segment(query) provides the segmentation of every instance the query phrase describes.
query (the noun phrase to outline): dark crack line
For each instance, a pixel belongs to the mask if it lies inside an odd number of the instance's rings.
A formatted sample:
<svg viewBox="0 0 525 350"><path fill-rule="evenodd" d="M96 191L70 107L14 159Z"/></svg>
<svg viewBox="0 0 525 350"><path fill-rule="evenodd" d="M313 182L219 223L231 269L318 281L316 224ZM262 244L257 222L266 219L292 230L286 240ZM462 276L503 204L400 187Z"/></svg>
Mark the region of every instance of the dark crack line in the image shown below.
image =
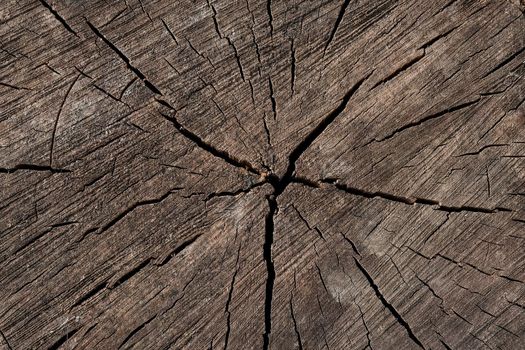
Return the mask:
<svg viewBox="0 0 525 350"><path fill-rule="evenodd" d="M273 116L274 120L278 119L277 118L277 106L275 97L274 92L272 80L270 76L269 75L268 80L270 94L270 98Z"/></svg>
<svg viewBox="0 0 525 350"><path fill-rule="evenodd" d="M422 245L425 245L440 229L449 221L451 212L447 212L445 220L442 222L423 240Z"/></svg>
<svg viewBox="0 0 525 350"><path fill-rule="evenodd" d="M225 38L230 46L232 47L236 60L239 70L241 78L245 83L245 80L246 82L244 73L240 59L240 56L238 51L232 40L227 36Z"/></svg>
<svg viewBox="0 0 525 350"><path fill-rule="evenodd" d="M12 173L16 172L20 170L25 170L39 172L49 172L53 174L58 173L70 173L71 171L72 170L57 168L53 168L49 166L45 166L29 164L18 164L11 168L0 168L0 173Z"/></svg>
<svg viewBox="0 0 525 350"><path fill-rule="evenodd" d="M482 77L482 79L485 78L496 71L502 68L508 64L512 61L518 56L525 51L525 47L522 48L513 54L512 54L507 58L505 59L496 66L493 68Z"/></svg>
<svg viewBox="0 0 525 350"><path fill-rule="evenodd" d="M508 212L512 212L513 210L501 207L489 208L470 206L448 206L442 205L439 201L431 199L412 197L405 197L384 192L372 192L340 183L337 179L330 178L320 180L321 184L331 184L336 188L345 192L353 195L370 199L378 198L394 202L401 203L408 205L413 205L417 204L433 206L435 210L445 211L449 213L456 212L466 212L489 213ZM316 185L317 189L322 186Z"/></svg>
<svg viewBox="0 0 525 350"><path fill-rule="evenodd" d="M272 148L273 150L273 146L272 144L270 131L266 120L266 113L264 113L264 115L262 119L264 128L265 129L266 139L267 143L271 150Z"/></svg>
<svg viewBox="0 0 525 350"><path fill-rule="evenodd" d="M221 159L227 163L236 167L245 169L250 172L257 175L262 174L256 168L246 161L237 159L232 156L227 152L223 150L219 150L210 144L206 142L199 136L185 127L179 122L175 116L169 116L161 112L160 111L160 115L164 117L166 120L170 121L181 134L200 148L216 157ZM155 100L160 104L170 109L176 114L178 112L170 104L165 101L161 100Z"/></svg>
<svg viewBox="0 0 525 350"><path fill-rule="evenodd" d="M155 314L155 315L148 319L148 320L137 327L131 332L128 335L121 343L118 348L119 350L125 344L137 333L151 322L156 318L157 314Z"/></svg>
<svg viewBox="0 0 525 350"><path fill-rule="evenodd" d="M229 36L225 35L223 35L220 29L216 16L217 16L217 12L215 8L210 2L210 0L206 0L208 1L208 5L212 11L212 17L214 24L215 29L220 39L225 39L229 45L233 50L235 56L242 80L245 82L245 77L241 62L240 61L240 56L238 51L236 47L233 43Z"/></svg>
<svg viewBox="0 0 525 350"><path fill-rule="evenodd" d="M156 262L151 258L146 259L145 261L119 278L115 283L109 284L106 280L98 284L90 291L84 295L79 298L70 308L70 310L85 303L88 300L95 296L101 292L106 289L110 290L117 286L122 284L138 272L151 264L157 267L160 267L166 264L174 257L186 249L198 240L198 238L202 235L198 235L182 243L166 256L159 262Z"/></svg>
<svg viewBox="0 0 525 350"><path fill-rule="evenodd" d="M101 292L106 289L107 285L107 281L98 284L91 290L89 292L82 296L70 306L70 312L72 309L85 303L85 302Z"/></svg>
<svg viewBox="0 0 525 350"><path fill-rule="evenodd" d="M296 180L293 176L296 166L296 162L301 156L310 146L323 132L346 108L351 98L363 83L372 73L356 83L345 95L339 105L320 122L294 149L289 156L287 169L283 176L280 178L274 174L269 175L266 180L274 189L273 193L267 197L269 210L265 220L265 240L263 246L263 257L266 263L267 273L265 300L265 308L264 317L265 331L263 335L263 350L269 350L272 319L271 321L273 291L276 274L274 264L272 258L272 247L275 227L274 218L278 211L278 205L277 200L279 195L282 194L288 185Z"/></svg>
<svg viewBox="0 0 525 350"><path fill-rule="evenodd" d="M14 256L15 255L43 237L53 231L54 229L69 225L75 224L78 222L66 222L64 223L52 225L48 228L42 232L31 238L15 250L12 255Z"/></svg>
<svg viewBox="0 0 525 350"><path fill-rule="evenodd" d="M165 21L161 17L161 22L162 22L165 28L169 34L170 36L177 45L179 45L178 41L175 36L174 34Z"/></svg>
<svg viewBox="0 0 525 350"><path fill-rule="evenodd" d="M107 27L110 24L118 18L125 12L128 10L128 6L117 13L115 15L102 25L101 24L101 28Z"/></svg>
<svg viewBox="0 0 525 350"><path fill-rule="evenodd" d="M458 25L445 32L438 35L434 37L419 47L419 49L421 49L425 50L432 45L441 39L447 36L452 33L455 29L456 29L461 25Z"/></svg>
<svg viewBox="0 0 525 350"><path fill-rule="evenodd" d="M31 91L31 89L29 88L24 87L20 87L3 82L0 82L0 86L4 86L12 89L19 90L24 90Z"/></svg>
<svg viewBox="0 0 525 350"><path fill-rule="evenodd" d="M91 23L86 19L86 22L91 30L93 31L95 35L101 39L104 43L122 59L130 71L136 75L144 84L147 88L151 90L155 94L162 95L161 91L154 85L148 80L147 80L145 76L139 69L132 65L130 59L115 45L104 35Z"/></svg>
<svg viewBox="0 0 525 350"><path fill-rule="evenodd" d="M288 165L285 173L281 179L277 179L274 177L270 177L270 181L273 185L275 189L275 195L277 196L281 194L288 184L292 182L296 167L296 163L303 154L312 144L326 129L329 125L335 121L337 117L343 113L352 97L358 90L363 83L370 77L371 73L369 73L366 77L357 82L343 97L339 105L322 120L291 152L288 158Z"/></svg>
<svg viewBox="0 0 525 350"><path fill-rule="evenodd" d="M200 234L184 242L179 245L171 252L164 258L159 262L154 264L157 266L162 266L166 264L174 257L182 252L189 247L194 243L200 238L202 234Z"/></svg>
<svg viewBox="0 0 525 350"><path fill-rule="evenodd" d="M448 344L446 343L441 339L438 340L442 343L441 344L446 348L444 349L451 350L452 350Z"/></svg>
<svg viewBox="0 0 525 350"><path fill-rule="evenodd" d="M107 288L109 289L113 289L118 286L123 284L131 278L142 270L147 267L152 260L152 258L148 258L142 262L132 269L125 273L114 282L108 285Z"/></svg>
<svg viewBox="0 0 525 350"><path fill-rule="evenodd" d="M152 205L160 203L166 199L176 191L184 189L179 187L176 187L159 197L154 199L146 200L141 201L137 202L122 212L110 221L96 232L95 233L100 235L101 234L108 230L122 220L136 209L145 206Z"/></svg>
<svg viewBox="0 0 525 350"><path fill-rule="evenodd" d="M304 223L308 230L312 231L316 231L319 237L320 238L325 241L326 241L321 231L316 227L314 227L312 228L308 222L303 216L301 212L292 204L291 206L296 212L300 220Z"/></svg>
<svg viewBox="0 0 525 350"><path fill-rule="evenodd" d="M291 62L290 67L291 71L290 75L291 75L290 81L291 79L291 89L292 97L295 93L295 89L296 71L296 50L294 46L294 40L292 39L290 44L291 48L290 47L291 55Z"/></svg>
<svg viewBox="0 0 525 350"><path fill-rule="evenodd" d="M317 264L316 262L315 265L315 266L318 273L319 278L327 295L331 295L330 294L327 287L321 272L321 270Z"/></svg>
<svg viewBox="0 0 525 350"><path fill-rule="evenodd" d="M269 348L271 328L271 317L272 307L273 291L276 274L274 264L272 258L272 247L274 236L274 217L277 212L278 208L276 197L270 194L267 198L269 210L265 220L265 240L263 246L263 257L266 263L267 275L265 299L264 318L265 331L263 335L263 350L268 350Z"/></svg>
<svg viewBox="0 0 525 350"><path fill-rule="evenodd" d="M396 129L386 136L380 139L375 139L371 142L381 142L390 139L399 133L411 128L419 126L428 121L439 118L447 114L455 112L466 108L478 103L482 99L479 97L473 101L467 102L451 107L439 112L429 115L418 120L407 124L400 127Z"/></svg>
<svg viewBox="0 0 525 350"><path fill-rule="evenodd" d="M362 256L361 255L355 243L344 234L342 232L341 235L344 240L349 243L352 248L352 249L358 256Z"/></svg>
<svg viewBox="0 0 525 350"><path fill-rule="evenodd" d="M428 289L435 298L439 300L441 306L442 305L444 304L444 301L435 291L429 284L429 283L420 278L417 274L415 274L416 278Z"/></svg>
<svg viewBox="0 0 525 350"><path fill-rule="evenodd" d="M72 337L77 333L80 328L67 332L64 336L63 336L60 338L53 344L49 347L48 346L48 350L57 350L64 344Z"/></svg>
<svg viewBox="0 0 525 350"><path fill-rule="evenodd" d="M66 30L78 37L79 37L77 33L73 30L62 16L48 3L44 0L40 0L41 4L52 13L55 18L61 23Z"/></svg>
<svg viewBox="0 0 525 350"><path fill-rule="evenodd" d="M325 45L323 56L326 52L329 46L334 38L340 24L343 18L347 8L350 2L350 0L344 0L342 5L341 5L339 13L331 32L328 40L326 44Z"/></svg>
<svg viewBox="0 0 525 350"><path fill-rule="evenodd" d="M99 91L110 98L115 101L123 104L129 108L130 110L134 110L133 109L130 105L123 101L104 89L97 85L93 83L92 86Z"/></svg>
<svg viewBox="0 0 525 350"><path fill-rule="evenodd" d="M266 5L266 7L268 15L268 20L270 31L270 35L273 39L273 30L274 32L273 23L273 18L271 6L271 0L267 0Z"/></svg>
<svg viewBox="0 0 525 350"><path fill-rule="evenodd" d="M423 50L416 56L412 59L410 60L392 73L383 79L382 79L375 84L374 85L369 91L370 91L381 85L385 84L394 79L399 75L403 73L422 59L423 59L425 55L425 51Z"/></svg>
<svg viewBox="0 0 525 350"><path fill-rule="evenodd" d="M50 153L49 168L52 169L53 161L53 156L55 140L57 130L59 121L61 115L67 99L77 81L78 81L81 75L79 73L73 81L68 88L59 108L52 131L51 141L50 148Z"/></svg>
<svg viewBox="0 0 525 350"><path fill-rule="evenodd" d="M463 153L456 156L454 157L461 157L465 156L478 155L484 151L485 150L490 148L501 147L507 147L510 145L508 144L494 144L490 145L486 145L480 148L479 150L471 152Z"/></svg>
<svg viewBox="0 0 525 350"><path fill-rule="evenodd" d="M293 305L293 293L292 293L289 301L291 317L293 322L294 328L294 330L296 337L299 349L299 350L303 350L303 346L301 337L297 323L294 312Z"/></svg>
<svg viewBox="0 0 525 350"><path fill-rule="evenodd" d="M380 291L379 288L365 268L361 264L354 256L354 260L358 268L364 276L374 291L376 295L383 305L394 317L397 321L406 331L410 339L421 348L425 349L424 345L421 343L414 333L410 326L403 318L400 313L396 310L394 306L387 301Z"/></svg>
<svg viewBox="0 0 525 350"><path fill-rule="evenodd" d="M358 309L360 313L362 323L366 331L367 345L366 349L367 348L368 348L372 349L371 344L370 331L366 323L364 318L364 314L361 308L357 302L354 302Z"/></svg>
<svg viewBox="0 0 525 350"><path fill-rule="evenodd" d="M0 331L0 335L4 341L7 346L8 350L12 350L12 348L9 343L7 339L3 333L4 332Z"/></svg>
<svg viewBox="0 0 525 350"><path fill-rule="evenodd" d="M225 336L224 350L226 350L228 346L229 339L231 328L231 315L230 306L233 294L234 287L236 278L239 268L239 260L241 248L241 244L239 244L236 260L234 274L233 274L227 299L225 308L225 312L227 315L227 328Z"/></svg>
<svg viewBox="0 0 525 350"><path fill-rule="evenodd" d="M214 198L221 197L236 197L242 194L246 194L250 192L254 189L261 186L265 185L267 183L266 181L262 181L254 184L248 187L239 189L240 190L235 191L231 191L215 192L211 193L205 198L205 202L207 202Z"/></svg>

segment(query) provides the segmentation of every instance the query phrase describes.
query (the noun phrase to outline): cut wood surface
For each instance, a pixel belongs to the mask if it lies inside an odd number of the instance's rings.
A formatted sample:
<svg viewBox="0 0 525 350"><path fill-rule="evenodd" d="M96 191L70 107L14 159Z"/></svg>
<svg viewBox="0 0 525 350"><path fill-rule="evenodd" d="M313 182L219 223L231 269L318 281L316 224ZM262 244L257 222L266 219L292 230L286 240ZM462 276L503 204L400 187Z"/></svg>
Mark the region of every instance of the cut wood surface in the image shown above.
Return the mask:
<svg viewBox="0 0 525 350"><path fill-rule="evenodd" d="M4 0L0 5L0 350L35 349L525 349L525 2L521 0L329 0L325 1L183 0Z"/></svg>

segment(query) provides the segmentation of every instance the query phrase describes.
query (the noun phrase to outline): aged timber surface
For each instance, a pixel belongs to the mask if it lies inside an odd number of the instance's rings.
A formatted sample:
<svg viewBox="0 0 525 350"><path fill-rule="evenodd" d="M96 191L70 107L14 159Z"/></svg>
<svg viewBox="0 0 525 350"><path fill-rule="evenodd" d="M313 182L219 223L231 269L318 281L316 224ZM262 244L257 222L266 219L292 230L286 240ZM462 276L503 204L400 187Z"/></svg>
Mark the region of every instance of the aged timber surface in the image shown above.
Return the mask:
<svg viewBox="0 0 525 350"><path fill-rule="evenodd" d="M5 0L0 3L0 350L35 349L521 349L525 348L525 4L524 0L328 0L324 1L244 0Z"/></svg>

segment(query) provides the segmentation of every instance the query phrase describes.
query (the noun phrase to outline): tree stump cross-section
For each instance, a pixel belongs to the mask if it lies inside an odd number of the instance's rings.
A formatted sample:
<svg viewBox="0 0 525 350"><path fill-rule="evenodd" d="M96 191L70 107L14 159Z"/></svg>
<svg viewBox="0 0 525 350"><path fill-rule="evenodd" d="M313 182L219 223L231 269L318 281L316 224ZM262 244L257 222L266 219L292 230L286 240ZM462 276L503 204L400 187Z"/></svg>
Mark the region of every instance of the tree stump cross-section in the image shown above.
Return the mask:
<svg viewBox="0 0 525 350"><path fill-rule="evenodd" d="M520 349L525 347L525 6L522 0L354 1L153 0L5 0L0 7L0 349Z"/></svg>

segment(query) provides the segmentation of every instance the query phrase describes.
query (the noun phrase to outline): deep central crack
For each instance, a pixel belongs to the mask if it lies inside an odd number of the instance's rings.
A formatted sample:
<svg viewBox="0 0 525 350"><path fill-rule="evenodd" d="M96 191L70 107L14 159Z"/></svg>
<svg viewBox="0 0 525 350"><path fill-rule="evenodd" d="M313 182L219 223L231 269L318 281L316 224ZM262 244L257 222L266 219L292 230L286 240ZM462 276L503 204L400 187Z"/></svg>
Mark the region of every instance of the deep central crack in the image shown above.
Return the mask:
<svg viewBox="0 0 525 350"><path fill-rule="evenodd" d="M180 123L176 118L177 110L164 100L156 99L156 102L170 110L170 115L160 112L162 116L173 124L180 133L198 147L214 156L231 165L261 177L261 181L247 188L232 192L223 192L210 195L207 199L217 196L233 196L243 193L247 193L256 187L269 183L273 188L273 192L266 197L269 209L265 219L265 237L263 245L263 255L267 271L267 277L265 291L263 350L268 350L270 346L270 338L272 322L272 310L273 292L276 276L276 272L272 254L272 246L274 241L275 223L275 215L279 212L278 198L291 183L299 183L311 187L318 188L325 184L329 184L348 193L367 198L379 198L409 205L421 204L435 206L435 209L450 212L460 212L464 211L490 213L495 213L499 211L512 211L505 208L482 208L465 206L455 207L442 206L439 201L422 198L403 197L398 195L381 192L371 192L361 189L348 186L341 183L336 179L322 179L316 182L309 179L296 177L296 163L315 141L339 115L345 111L349 102L364 82L373 74L369 74L355 84L343 97L335 109L322 119L319 123L291 152L288 157L288 164L284 174L280 177L274 173L268 174L258 169L247 161L235 157L226 151L215 147ZM412 332L407 323L403 321L402 324L416 344L421 347L421 343ZM395 312L395 316L400 316ZM354 246L354 250L358 253Z"/></svg>
<svg viewBox="0 0 525 350"><path fill-rule="evenodd" d="M283 193L290 183L299 181L294 176L296 168L296 163L303 154L312 144L326 129L346 108L351 98L370 75L371 73L359 81L346 93L337 107L331 112L293 149L288 158L288 165L284 175L280 178L274 174L268 175L267 182L273 186L274 190L267 198L269 210L265 220L265 241L263 245L263 257L266 262L267 272L266 292L265 301L265 318L264 316L265 332L263 335L263 350L268 350L270 342L272 305L274 284L276 275L275 268L272 258L272 246L274 239L274 233L275 225L274 218L278 211L278 204L277 199Z"/></svg>

